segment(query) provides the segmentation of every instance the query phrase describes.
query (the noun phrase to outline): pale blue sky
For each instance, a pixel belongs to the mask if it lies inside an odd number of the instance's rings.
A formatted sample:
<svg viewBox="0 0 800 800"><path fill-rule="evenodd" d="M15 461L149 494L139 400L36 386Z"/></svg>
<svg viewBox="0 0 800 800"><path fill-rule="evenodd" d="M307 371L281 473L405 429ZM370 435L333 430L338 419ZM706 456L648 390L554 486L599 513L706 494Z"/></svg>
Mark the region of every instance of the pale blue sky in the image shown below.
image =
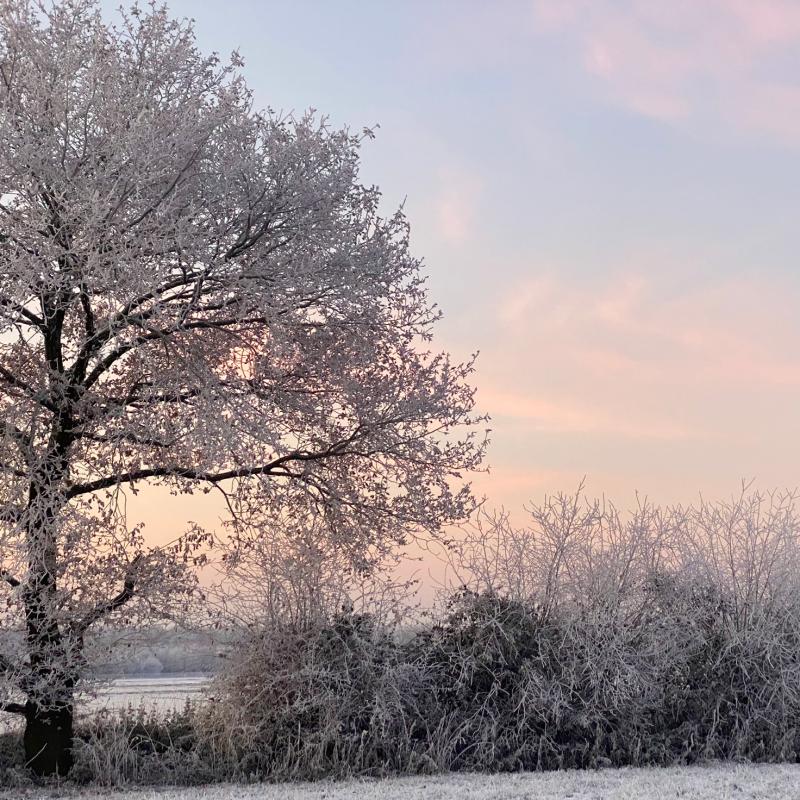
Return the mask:
<svg viewBox="0 0 800 800"><path fill-rule="evenodd" d="M194 16L200 47L225 54L239 48L258 105L300 112L310 106L355 129L379 122L378 138L364 147L362 179L384 189L387 210L406 198L415 251L426 259L432 295L445 312L438 343L462 358L480 348L479 400L493 418L492 475L478 482L492 503L517 508L547 491L571 487L586 473L590 490L630 501L636 489L661 501L731 494L741 477L755 477L762 486L799 484L800 347L798 246L800 185L800 3L775 0L662 0L448 1L329 0L194 2L172 0L168 6L177 16Z"/></svg>

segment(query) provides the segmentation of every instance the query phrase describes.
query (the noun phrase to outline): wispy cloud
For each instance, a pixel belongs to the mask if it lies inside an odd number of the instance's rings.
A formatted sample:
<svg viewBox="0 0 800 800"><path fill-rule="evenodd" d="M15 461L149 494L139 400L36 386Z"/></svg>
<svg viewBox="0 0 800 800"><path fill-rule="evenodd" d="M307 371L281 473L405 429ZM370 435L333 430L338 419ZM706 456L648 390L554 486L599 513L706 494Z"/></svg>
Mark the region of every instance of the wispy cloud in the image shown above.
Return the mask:
<svg viewBox="0 0 800 800"><path fill-rule="evenodd" d="M615 410L587 402L581 402L569 397L552 398L507 392L486 387L479 392L480 403L495 417L510 419L521 423L531 431L555 433L596 433L640 439L655 439L670 440L700 437L700 432L692 432L680 424L668 419L656 419L652 417L637 417L635 410L622 406Z"/></svg>
<svg viewBox="0 0 800 800"><path fill-rule="evenodd" d="M800 92L792 66L781 66L783 60L791 63L800 39L800 5L792 0L677 0L665 3L642 0L594 0L590 3L579 0L534 0L533 11L540 35L561 37L588 75L597 80L606 99L640 115L676 124L713 118L743 130L767 133L787 143L800 144Z"/></svg>
<svg viewBox="0 0 800 800"><path fill-rule="evenodd" d="M800 386L800 363L796 357L800 344L800 329L794 309L800 301L796 284L772 278L728 277L705 283L683 279L681 290L670 286L676 275L647 276L640 271L592 280L568 280L550 272L512 287L497 304L498 323L518 341L524 341L541 353L543 342L548 342L545 357L598 376L612 373L635 384L650 383L681 385L700 382L724 385L763 384Z"/></svg>
<svg viewBox="0 0 800 800"><path fill-rule="evenodd" d="M465 242L476 234L475 225L478 214L477 208L481 185L480 178L466 170L449 167L439 171L439 187L435 207L439 233L444 240L452 244L460 244Z"/></svg>

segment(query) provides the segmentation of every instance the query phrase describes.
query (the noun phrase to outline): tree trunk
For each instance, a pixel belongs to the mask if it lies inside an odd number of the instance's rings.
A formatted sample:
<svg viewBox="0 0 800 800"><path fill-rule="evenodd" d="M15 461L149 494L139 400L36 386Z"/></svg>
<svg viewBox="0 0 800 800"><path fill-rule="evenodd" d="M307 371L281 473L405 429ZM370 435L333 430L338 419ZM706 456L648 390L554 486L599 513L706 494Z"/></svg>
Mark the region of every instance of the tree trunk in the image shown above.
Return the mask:
<svg viewBox="0 0 800 800"><path fill-rule="evenodd" d="M24 592L27 638L30 667L28 698L25 709L26 726L23 739L27 764L34 774L41 776L66 776L72 766L75 653L65 645L59 623L59 607L56 582L58 554L57 535L57 517L65 502L63 487L69 438L64 432L65 421L61 413L54 422L46 455L30 480L26 518L29 573Z"/></svg>
<svg viewBox="0 0 800 800"><path fill-rule="evenodd" d="M42 709L32 702L27 701L25 715L26 725L24 735L24 746L27 765L38 776L66 776L73 764L72 750L73 730L73 702L61 702Z"/></svg>

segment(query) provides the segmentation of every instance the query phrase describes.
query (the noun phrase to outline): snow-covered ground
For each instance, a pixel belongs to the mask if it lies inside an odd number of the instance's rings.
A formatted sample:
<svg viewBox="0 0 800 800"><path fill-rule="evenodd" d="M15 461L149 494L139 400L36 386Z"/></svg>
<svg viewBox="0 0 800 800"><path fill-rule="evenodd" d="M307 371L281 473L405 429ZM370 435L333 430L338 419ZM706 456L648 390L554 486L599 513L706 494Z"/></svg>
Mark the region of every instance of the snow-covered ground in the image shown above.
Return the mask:
<svg viewBox="0 0 800 800"><path fill-rule="evenodd" d="M222 785L181 789L152 789L127 791L85 790L79 794L66 790L16 790L0 793L0 800L79 797L83 800L245 800L565 800L759 800L800 800L800 765L748 765L716 764L702 767L655 769L629 769L593 771L575 771L502 775L463 774L370 781L323 782L312 784L236 786Z"/></svg>

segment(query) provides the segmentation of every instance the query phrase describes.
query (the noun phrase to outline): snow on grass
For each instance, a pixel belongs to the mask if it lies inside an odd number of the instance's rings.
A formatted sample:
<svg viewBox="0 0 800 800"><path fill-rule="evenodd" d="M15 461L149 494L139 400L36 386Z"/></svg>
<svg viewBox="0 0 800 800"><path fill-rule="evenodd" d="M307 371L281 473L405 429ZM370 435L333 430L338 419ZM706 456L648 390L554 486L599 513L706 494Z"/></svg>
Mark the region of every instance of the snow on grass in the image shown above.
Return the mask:
<svg viewBox="0 0 800 800"><path fill-rule="evenodd" d="M800 798L800 765L749 765L716 764L702 767L678 767L659 769L611 769L599 771L574 771L493 775L464 773L439 776L294 784L219 785L185 788L153 788L122 791L117 790L17 789L10 793L0 791L0 800L78 797L82 800L252 800L429 800L433 797L437 800L674 800L790 800Z"/></svg>

